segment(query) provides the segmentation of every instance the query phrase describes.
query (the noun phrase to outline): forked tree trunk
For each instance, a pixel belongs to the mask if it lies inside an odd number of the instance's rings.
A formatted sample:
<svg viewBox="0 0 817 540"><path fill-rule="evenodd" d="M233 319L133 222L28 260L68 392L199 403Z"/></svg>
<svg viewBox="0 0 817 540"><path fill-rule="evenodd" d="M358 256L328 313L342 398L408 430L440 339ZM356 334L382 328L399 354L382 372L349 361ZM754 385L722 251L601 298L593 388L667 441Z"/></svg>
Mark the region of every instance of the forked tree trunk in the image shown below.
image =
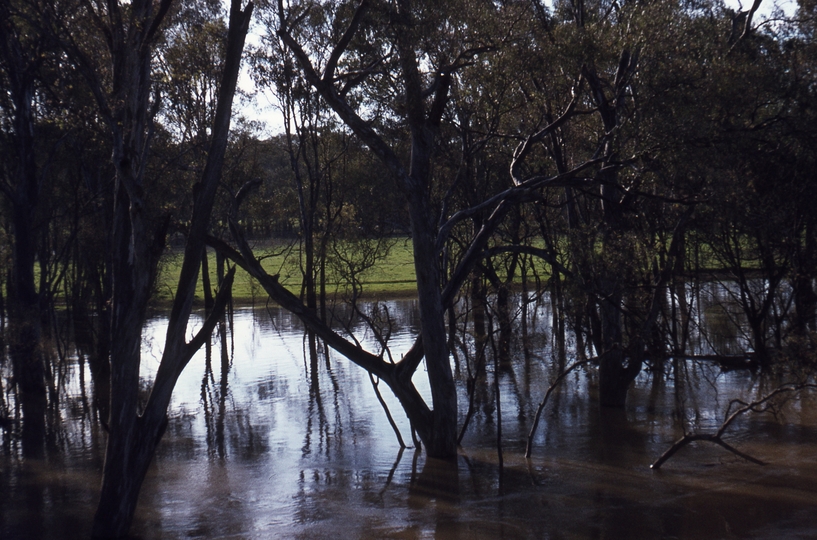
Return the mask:
<svg viewBox="0 0 817 540"><path fill-rule="evenodd" d="M124 188L120 184L115 203L116 207L113 239L114 243L112 272L114 280L111 320L111 384L109 429L100 500L94 519L93 537L114 538L125 536L130 528L140 488L150 460L145 460L146 451L155 449L155 444L149 445L142 441L143 433L137 414L142 330L152 277L156 267L151 261L151 245L146 238L140 215L129 212L130 206ZM117 174L128 174L120 169ZM131 251L137 256L131 258Z"/></svg>
<svg viewBox="0 0 817 540"><path fill-rule="evenodd" d="M408 197L419 308L422 325L421 332L432 399L432 423L426 446L427 456L446 459L457 456L457 396L450 359L445 324L445 307L442 297L441 259L437 247L437 221L430 202L431 176L430 167L436 134L425 115L419 112L420 107L416 102L409 104L419 110L409 115L412 126L412 149L409 173L402 179L404 190ZM418 76L416 61L402 50L407 89L413 88L413 78ZM407 45L400 43L399 48L404 49ZM411 97L419 100L419 95Z"/></svg>
<svg viewBox="0 0 817 540"><path fill-rule="evenodd" d="M421 37L414 34L413 15L407 2L398 2L391 14L394 18L395 42L404 93L406 123L411 131L411 155L408 169L389 145L376 133L370 124L362 119L335 86L335 68L362 22L369 5L364 1L359 5L342 37L330 54L323 73L318 74L309 56L289 32L283 4L279 4L281 27L277 33L294 55L308 81L355 134L378 156L397 178L398 185L408 202L420 314L422 321L422 347L415 349L415 353L422 350L425 356L434 409L429 412L425 404L416 402L417 393L409 379L420 363L417 353L410 362L401 362L399 372L389 385L397 396L425 444L429 456L450 458L456 455L457 398L447 345L440 264L437 247L437 221L431 205L431 159L439 126L449 95L450 76L444 73L434 89L430 107L426 102L419 62L414 50ZM336 335L329 344L335 343L354 357L359 355L360 351L336 340ZM391 368L373 364L374 372L390 372ZM364 367L375 363L366 359L359 363ZM287 305L292 299L285 299Z"/></svg>
<svg viewBox="0 0 817 540"><path fill-rule="evenodd" d="M118 426L118 432L109 434L109 440L115 440L117 444L109 445L106 455L106 462L100 499L94 519L93 534L94 538L118 538L127 536L132 522L142 484L166 425L166 421L158 425L148 425L139 418L134 416L134 421L128 422L127 426Z"/></svg>
<svg viewBox="0 0 817 540"><path fill-rule="evenodd" d="M614 260L621 255L613 252L622 247L616 242L623 229L623 191L619 184L617 167L605 167L600 174L600 199L603 215L603 231L600 274L597 278L599 293L596 300L600 325L601 339L594 340L601 345L599 375L599 404L604 407L624 407L628 387L640 370L640 364L628 364L624 352L624 334L622 313L623 299L621 278L614 269L606 267L605 261ZM614 81L602 81L593 68L584 69L606 133L612 133L618 128L619 112L626 95L624 91L630 76L635 72L637 60L625 49L621 53ZM604 155L613 160L617 150L615 140L611 138L604 144ZM612 89L612 95L607 94Z"/></svg>
<svg viewBox="0 0 817 540"><path fill-rule="evenodd" d="M117 104L109 121L113 136L113 159L116 172L112 258L113 297L111 306L111 411L101 494L93 526L93 536L107 538L125 536L130 528L142 483L167 422L166 412L178 377L197 350L205 343L225 309L234 273L228 272L216 297L213 309L196 335L187 343L187 328L205 249L205 238L222 169L229 130L231 111L243 47L252 9L251 2L243 12L239 0L232 0L224 69L212 132L213 136L201 181L194 193L194 203L178 285L170 317L164 351L150 396L143 412L139 414L138 403L141 337L146 308L164 242L166 226L152 232L147 228L143 196L148 124L148 96L151 89L150 62L154 35L172 0L163 0L155 15L150 0L134 0L131 5L129 27L112 24L110 42L114 85L110 102ZM111 3L109 9L122 10L118 3Z"/></svg>

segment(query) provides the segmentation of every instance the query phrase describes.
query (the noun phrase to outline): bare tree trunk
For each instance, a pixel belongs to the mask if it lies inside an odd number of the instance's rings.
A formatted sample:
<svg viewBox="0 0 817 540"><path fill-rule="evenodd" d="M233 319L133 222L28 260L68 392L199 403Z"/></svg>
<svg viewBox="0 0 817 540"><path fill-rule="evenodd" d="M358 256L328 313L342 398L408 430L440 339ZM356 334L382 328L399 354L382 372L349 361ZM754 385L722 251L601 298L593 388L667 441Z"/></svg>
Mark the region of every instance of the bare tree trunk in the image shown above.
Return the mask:
<svg viewBox="0 0 817 540"><path fill-rule="evenodd" d="M151 261L151 243L146 241L139 214L131 215L130 208L122 181L118 179L119 186L115 204L117 208L114 229L114 264L112 270L114 282L111 327L111 386L109 430L100 500L94 520L93 535L97 537L121 537L127 534L135 511L138 494L157 441L158 429L154 430L152 442L137 415L141 340L141 335L154 267ZM134 217L138 221L135 228L131 224ZM116 172L123 175L129 172L120 169ZM133 258L128 257L132 250L137 255Z"/></svg>
<svg viewBox="0 0 817 540"><path fill-rule="evenodd" d="M625 364L623 322L621 314L623 296L621 280L613 268L607 267L607 261L615 260L611 252L617 248L614 244L623 227L622 204L623 191L619 185L616 168L604 168L600 175L602 180L600 190L604 229L602 244L601 274L597 278L599 292L597 302L601 334L596 340L601 346L599 353L599 402L602 407L624 407L628 387L640 370L640 365L632 356ZM619 126L619 108L623 104L625 84L636 68L636 59L625 49L621 54L611 96L607 96L607 89L610 85L601 80L593 68L584 70L606 133L613 133ZM604 155L613 160L616 150L612 137L604 143Z"/></svg>
<svg viewBox="0 0 817 540"><path fill-rule="evenodd" d="M0 188L10 203L12 230L12 264L8 286L9 336L9 350L15 382L23 410L23 450L26 455L37 455L42 452L46 398L45 366L41 351L41 329L40 299L35 283L35 263L38 243L35 225L40 193L35 156L34 113L32 109L35 96L35 77L40 59L16 37L25 32L15 27L8 5L4 3L0 8L0 64L6 69L7 90L11 103L5 113L11 116L14 153L8 160L8 168L15 171L12 182L0 182Z"/></svg>
<svg viewBox="0 0 817 540"><path fill-rule="evenodd" d="M359 28L368 5L365 1L360 4L342 37L333 49L322 74L317 72L308 55L289 32L283 6L279 5L279 20L282 26L277 33L295 56L307 80L347 125L386 165L397 179L398 185L408 202L420 314L422 321L421 346L415 347L411 362L404 362L390 385L410 416L414 415L413 424L425 444L429 456L449 458L456 456L457 398L447 345L445 325L445 308L442 298L441 268L437 246L437 219L431 204L431 159L440 122L449 95L450 73L443 73L434 90L430 107L426 102L415 46L419 37L413 34L412 11L408 1L398 2L391 14L394 18L395 42L404 92L406 122L411 132L411 155L408 169L389 145L355 111L335 87L334 71L341 56ZM429 417L427 407L415 402L416 392L409 380L419 364L421 350L425 356L433 405ZM348 349L355 356L357 351Z"/></svg>
<svg viewBox="0 0 817 540"><path fill-rule="evenodd" d="M625 365L625 356L622 341L622 325L620 308L622 300L621 295L615 284L607 282L601 286L606 298L600 299L598 308L600 315L602 348L599 358L599 402L602 407L625 407L627 391L633 379Z"/></svg>
<svg viewBox="0 0 817 540"><path fill-rule="evenodd" d="M445 312L440 289L441 280L439 264L439 255L436 248L436 231L427 201L419 200L424 195L419 195L409 202L412 219L412 234L420 316L423 323L421 332L433 404L432 424L429 436L425 441L427 454L432 457L448 458L456 456L457 423L457 410L456 389L453 378L447 344L444 318Z"/></svg>
<svg viewBox="0 0 817 540"><path fill-rule="evenodd" d="M176 381L187 363L208 338L225 309L234 272L228 273L215 300L214 310L190 342L186 342L186 333L205 248L205 239L223 163L240 60L253 4L241 12L239 0L232 0L224 70L213 128L213 138L200 185L194 193L194 206L178 285L170 318L164 352L148 402L140 415L138 403L141 334L159 256L164 245L165 227L151 233L147 225L143 197L144 153L148 145L147 128L150 121L148 97L152 84L150 77L150 60L155 31L169 8L171 0L164 0L154 15L152 1L132 1L128 30L122 25L111 25L111 58L114 66L112 103L117 105L110 120L114 143L113 157L117 181L114 217L112 278L113 288L111 323L111 416L100 500L94 520L93 533L95 537L123 537L130 528L143 479L167 424L166 412ZM121 9L117 4L108 9Z"/></svg>

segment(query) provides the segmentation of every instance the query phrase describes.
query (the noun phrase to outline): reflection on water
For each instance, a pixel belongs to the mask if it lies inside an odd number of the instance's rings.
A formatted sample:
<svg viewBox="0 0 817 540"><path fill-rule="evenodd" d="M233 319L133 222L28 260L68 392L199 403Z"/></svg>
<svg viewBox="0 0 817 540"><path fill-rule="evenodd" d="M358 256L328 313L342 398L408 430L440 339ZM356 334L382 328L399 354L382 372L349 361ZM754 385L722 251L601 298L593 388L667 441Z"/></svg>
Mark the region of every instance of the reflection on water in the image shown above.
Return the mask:
<svg viewBox="0 0 817 540"><path fill-rule="evenodd" d="M726 437L739 448L770 463L766 468L745 463L712 444L687 447L657 472L648 466L686 428L708 430L720 424L725 406L734 395L762 395L768 384L744 372L722 373L708 364L681 364L678 380L641 376L625 411L600 411L589 397L596 382L592 372L572 374L544 411L531 461L524 460L524 444L537 404L556 371L541 336L524 360L500 368L504 469L499 470L495 438L497 419L492 397L493 365L488 362L488 380L455 464L427 459L412 448L401 450L364 371L306 339L296 319L278 309L236 311L232 333L220 327L217 338L193 360L178 382L171 409L171 421L143 489L132 533L143 538L634 538L759 538L810 537L817 533L817 422L813 399L791 404L782 423L761 415L740 419ZM92 383L85 364L76 358L66 368L60 406L51 419L45 458L39 460L22 459L13 427L4 431L0 482L0 538L85 538L89 531L101 475L104 434L91 412ZM390 345L396 358L408 349L418 328L413 302L389 302L390 313L398 323ZM147 380L155 373L167 321L157 316L145 329L143 374ZM408 423L393 397L383 392L405 441L411 441ZM3 386L4 405L14 412L14 396ZM460 407L463 416L469 403L463 390ZM540 325L551 319L545 312L536 319ZM371 340L361 327L358 335Z"/></svg>

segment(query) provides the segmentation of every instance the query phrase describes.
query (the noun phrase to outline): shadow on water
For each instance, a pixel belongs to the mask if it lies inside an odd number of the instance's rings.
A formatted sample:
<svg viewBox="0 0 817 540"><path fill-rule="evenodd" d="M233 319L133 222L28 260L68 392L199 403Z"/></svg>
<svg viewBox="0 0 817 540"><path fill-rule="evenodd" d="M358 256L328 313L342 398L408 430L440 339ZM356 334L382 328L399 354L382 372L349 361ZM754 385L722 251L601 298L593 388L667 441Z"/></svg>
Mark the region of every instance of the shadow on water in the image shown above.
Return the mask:
<svg viewBox="0 0 817 540"><path fill-rule="evenodd" d="M171 408L169 427L145 482L133 530L138 538L529 538L805 538L817 535L817 411L814 396L790 404L780 422L767 415L745 416L730 429L728 440L770 464L762 468L745 462L714 445L698 444L683 449L658 472L648 465L687 429L706 430L718 426L730 398L767 391L761 382L742 372L723 373L711 366L693 363L654 377L644 374L637 380L626 410L600 411L593 399L594 372L577 370L565 379L543 413L530 460L524 459L525 443L538 401L559 369L543 351L525 351L526 361L495 366L489 362L458 460L430 460L414 448L400 449L366 373L312 341L288 313L272 309L268 312L236 311L233 326L221 325L213 342L201 351L180 378ZM0 484L0 538L87 538L101 476L104 431L88 402L95 388L81 355L68 364L59 414L47 416L50 443L41 457L24 456L19 429L13 422L19 406L3 372L3 405L13 423L3 427ZM154 375L167 322L157 317L145 329L143 371L146 380ZM407 301L390 307L392 313L406 315L391 338L395 356L409 348L417 329L413 306ZM409 425L393 397L383 393L405 441L411 441ZM504 467L498 465L495 432L498 411L502 412ZM463 374L460 409L463 416L469 404ZM499 384L501 407L495 407L494 380ZM427 395L427 387L418 379L419 390Z"/></svg>

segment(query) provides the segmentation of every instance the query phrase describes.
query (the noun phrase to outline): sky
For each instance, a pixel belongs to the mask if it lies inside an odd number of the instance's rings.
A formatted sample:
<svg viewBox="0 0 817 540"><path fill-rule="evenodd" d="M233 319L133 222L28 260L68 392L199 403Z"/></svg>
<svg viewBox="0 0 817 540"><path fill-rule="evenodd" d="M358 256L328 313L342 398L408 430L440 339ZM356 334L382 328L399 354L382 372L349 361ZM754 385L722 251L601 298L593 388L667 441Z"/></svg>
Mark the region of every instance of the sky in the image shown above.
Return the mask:
<svg viewBox="0 0 817 540"><path fill-rule="evenodd" d="M783 10L787 16L793 15L797 8L797 4L796 0L762 0L761 4L755 16L763 18L769 17L772 12L777 7ZM750 9L752 5L752 0L723 0L727 6L744 11Z"/></svg>

